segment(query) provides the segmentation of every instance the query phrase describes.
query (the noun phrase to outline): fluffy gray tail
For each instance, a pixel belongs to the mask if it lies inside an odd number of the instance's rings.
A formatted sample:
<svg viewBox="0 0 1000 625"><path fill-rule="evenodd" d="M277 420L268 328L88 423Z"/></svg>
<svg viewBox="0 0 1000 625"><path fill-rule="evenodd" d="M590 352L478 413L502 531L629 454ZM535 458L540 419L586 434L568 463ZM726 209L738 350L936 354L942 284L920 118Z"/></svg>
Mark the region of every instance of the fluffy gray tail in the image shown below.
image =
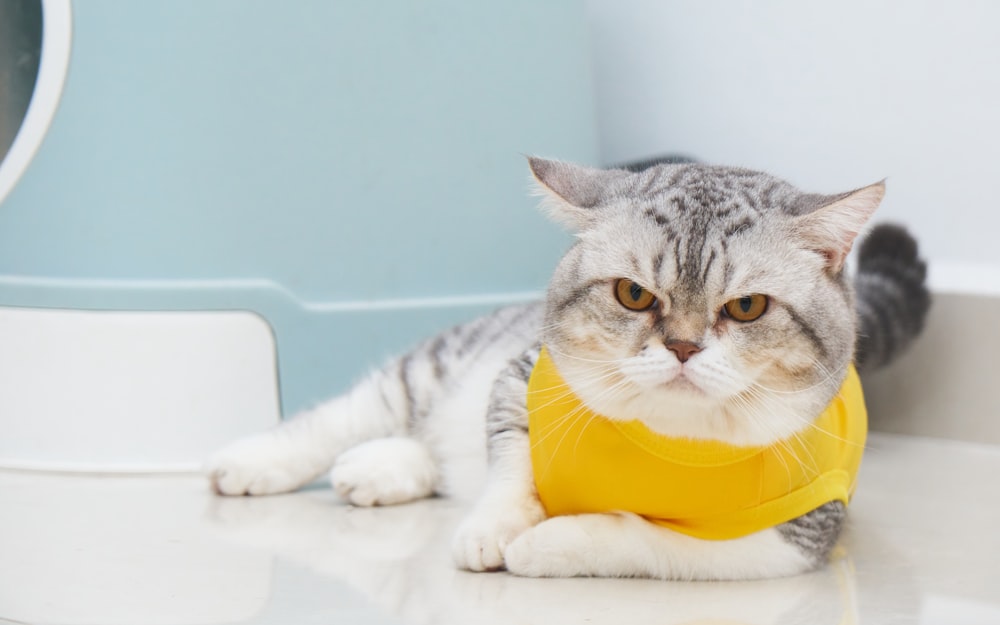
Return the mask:
<svg viewBox="0 0 1000 625"><path fill-rule="evenodd" d="M857 296L858 332L855 361L859 371L871 371L887 364L904 352L921 331L931 302L930 294L925 284L926 264L919 258L916 240L903 228L896 225L883 224L874 228L861 244L855 286Z"/></svg>

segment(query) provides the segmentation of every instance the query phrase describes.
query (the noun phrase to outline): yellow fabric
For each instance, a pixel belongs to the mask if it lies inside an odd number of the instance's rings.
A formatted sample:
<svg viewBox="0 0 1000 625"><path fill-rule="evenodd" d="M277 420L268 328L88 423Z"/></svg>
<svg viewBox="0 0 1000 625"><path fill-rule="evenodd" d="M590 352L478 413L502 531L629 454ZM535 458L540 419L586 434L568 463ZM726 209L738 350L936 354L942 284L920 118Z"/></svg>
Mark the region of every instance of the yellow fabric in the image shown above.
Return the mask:
<svg viewBox="0 0 1000 625"><path fill-rule="evenodd" d="M614 421L592 412L569 390L544 347L528 384L529 433L534 476L539 496L549 516L597 512L628 511L687 535L705 539L732 539L779 525L836 499L846 504L853 493L867 434L867 415L859 379L852 365L838 395L810 427L790 438L766 447L738 447L719 442L672 438L654 433L639 421Z"/></svg>

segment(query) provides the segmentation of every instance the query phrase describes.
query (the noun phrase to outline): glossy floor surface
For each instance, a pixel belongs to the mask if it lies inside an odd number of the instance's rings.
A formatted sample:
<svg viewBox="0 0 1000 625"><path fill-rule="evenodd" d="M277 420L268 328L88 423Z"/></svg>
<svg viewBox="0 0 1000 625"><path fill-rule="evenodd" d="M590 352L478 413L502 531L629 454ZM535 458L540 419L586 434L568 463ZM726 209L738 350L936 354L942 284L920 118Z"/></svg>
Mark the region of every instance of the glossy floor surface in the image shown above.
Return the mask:
<svg viewBox="0 0 1000 625"><path fill-rule="evenodd" d="M267 498L222 498L212 495L200 476L93 476L0 471L0 624L174 624L255 623L263 624L512 623L810 624L887 623L1000 624L1000 447L889 435L872 435L851 513L851 524L831 565L813 574L765 582L701 583L588 579L538 580L454 571L447 546L462 506L442 499L377 509L350 508L324 487Z"/></svg>

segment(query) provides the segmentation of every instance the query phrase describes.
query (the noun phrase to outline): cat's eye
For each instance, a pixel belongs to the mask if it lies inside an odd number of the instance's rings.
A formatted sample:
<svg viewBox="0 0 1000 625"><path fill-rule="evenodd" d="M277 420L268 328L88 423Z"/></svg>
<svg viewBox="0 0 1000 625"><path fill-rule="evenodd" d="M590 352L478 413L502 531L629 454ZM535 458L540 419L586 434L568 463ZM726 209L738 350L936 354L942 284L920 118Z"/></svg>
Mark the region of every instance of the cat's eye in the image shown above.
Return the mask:
<svg viewBox="0 0 1000 625"><path fill-rule="evenodd" d="M626 308L633 311L644 311L653 307L657 302L656 297L647 290L635 282L625 278L617 280L615 287L615 291L616 297L620 304Z"/></svg>
<svg viewBox="0 0 1000 625"><path fill-rule="evenodd" d="M755 294L731 300L724 305L723 310L727 316L737 321L746 322L753 321L761 317L766 311L768 307L768 300L767 296L759 294Z"/></svg>

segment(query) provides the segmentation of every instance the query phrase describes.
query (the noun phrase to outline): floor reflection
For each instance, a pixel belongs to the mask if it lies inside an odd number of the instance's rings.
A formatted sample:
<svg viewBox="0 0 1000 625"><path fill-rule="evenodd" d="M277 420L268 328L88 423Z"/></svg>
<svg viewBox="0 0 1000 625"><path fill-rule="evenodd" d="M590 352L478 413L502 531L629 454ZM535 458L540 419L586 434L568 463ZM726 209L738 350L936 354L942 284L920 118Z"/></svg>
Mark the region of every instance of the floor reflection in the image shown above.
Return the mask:
<svg viewBox="0 0 1000 625"><path fill-rule="evenodd" d="M367 625L472 623L493 624L629 623L763 625L999 623L1000 603L997 592L1000 512L1000 483L988 477L1000 473L1000 448L873 434L840 552L830 565L810 575L761 582L703 583L592 579L523 579L504 574L473 574L453 569L448 543L464 509L456 502L441 499L394 507L359 509L345 505L327 488L264 498L220 498L211 494L203 478L190 476L106 476L0 471L0 622L45 623L52 625L127 624L199 625L225 623L320 625L342 621Z"/></svg>
<svg viewBox="0 0 1000 625"><path fill-rule="evenodd" d="M209 623L239 622L253 617L265 607L272 587L272 556L219 539L215 530L201 518L209 498L200 479L171 477L131 477L0 471L0 621L70 625L117 625L136 624L191 625Z"/></svg>
<svg viewBox="0 0 1000 625"><path fill-rule="evenodd" d="M828 567L811 574L770 581L721 583L682 583L642 580L570 579L522 579L502 573L476 574L454 570L448 558L450 536L462 512L458 506L438 499L402 506L372 509L350 508L322 491L284 497L255 499L216 499L211 504L208 516L228 540L271 553L280 559L351 586L386 613L406 623L618 623L634 619L669 624L722 623L729 625L776 623L840 624L857 622L857 597L852 561L842 550Z"/></svg>

